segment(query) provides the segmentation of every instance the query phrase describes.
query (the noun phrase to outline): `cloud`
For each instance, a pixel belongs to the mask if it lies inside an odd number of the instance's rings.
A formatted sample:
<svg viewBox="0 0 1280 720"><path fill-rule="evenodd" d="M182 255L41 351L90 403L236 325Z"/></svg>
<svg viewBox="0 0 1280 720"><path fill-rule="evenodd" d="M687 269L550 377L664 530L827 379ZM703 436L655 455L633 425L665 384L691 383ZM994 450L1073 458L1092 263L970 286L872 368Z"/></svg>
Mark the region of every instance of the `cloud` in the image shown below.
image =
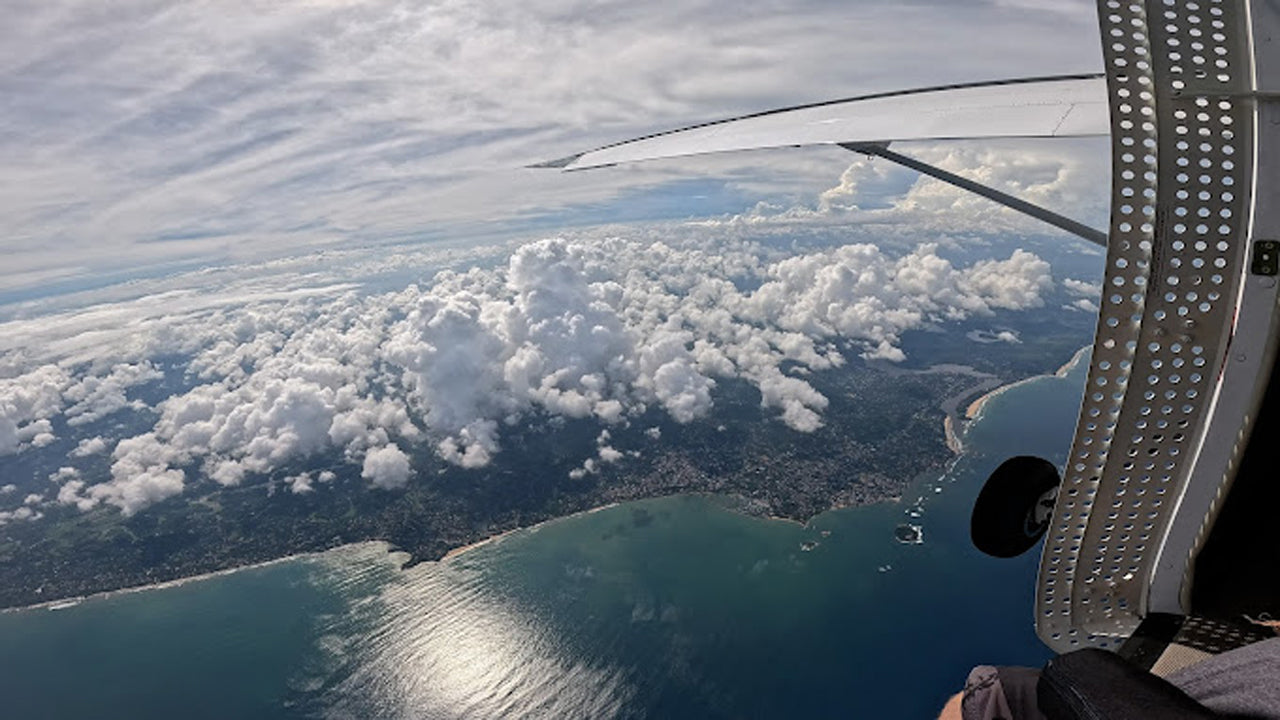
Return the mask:
<svg viewBox="0 0 1280 720"><path fill-rule="evenodd" d="M0 511L0 526L4 525L15 520L20 521L35 521L43 518L43 513L34 510L28 506L22 506L10 511Z"/></svg>
<svg viewBox="0 0 1280 720"><path fill-rule="evenodd" d="M407 484L411 472L410 459L396 444L392 443L385 447L370 451L365 457L362 470L362 477L370 481L373 486L384 489L397 489Z"/></svg>
<svg viewBox="0 0 1280 720"><path fill-rule="evenodd" d="M304 494L312 492L314 489L313 485L314 479L310 473L303 473L298 475L286 477L284 481L288 486L291 492L295 494Z"/></svg>
<svg viewBox="0 0 1280 720"><path fill-rule="evenodd" d="M78 444L76 448L71 451L70 456L76 458L82 458L100 454L106 451L109 444L106 439L100 436L83 439Z"/></svg>
<svg viewBox="0 0 1280 720"><path fill-rule="evenodd" d="M1095 298L1101 294L1101 284L1097 283L1092 283L1071 278L1065 278L1062 282L1064 288L1077 295L1086 297Z"/></svg>
<svg viewBox="0 0 1280 720"><path fill-rule="evenodd" d="M103 348L97 362L71 371L65 362L48 362L1 384L13 451L51 433L53 418L98 416L132 404L126 390L161 376L147 355L187 355L186 375L194 384L154 405L155 425L113 444L109 480L66 489L59 502L84 507L105 502L128 514L183 492L191 481L236 486L250 477L268 476L297 460L336 449L376 487L398 487L408 480L411 465L403 448L424 442L444 461L466 468L484 467L502 450L503 429L537 417L589 418L610 427L658 407L675 423L690 423L713 413L716 386L723 379L741 379L757 389L766 412L797 432L821 428L828 400L804 374L842 366L848 353L901 362L903 333L957 320L1039 307L1052 282L1047 262L1019 249L1005 257L956 266L935 243L919 243L905 252L864 243L789 252L738 238L731 228L697 227L663 237L638 230L633 237L599 233L543 240L516 247L504 264L438 273L430 282L384 293L291 294L271 303L189 304L203 310L169 318L142 337ZM577 469L584 475L623 456L603 434L594 457ZM75 460L106 451L112 440L83 438L69 456ZM307 492L313 481L297 474L281 478L294 492Z"/></svg>
<svg viewBox="0 0 1280 720"><path fill-rule="evenodd" d="M127 517L152 504L180 494L184 490L186 476L184 471L170 466L184 459L181 450L162 442L153 432L120 441L112 453L111 481L90 486L85 490L89 499L118 507Z"/></svg>
<svg viewBox="0 0 1280 720"><path fill-rule="evenodd" d="M1097 313L1099 308L1095 301L1087 298L1081 298L1071 303L1068 307L1088 313Z"/></svg>
<svg viewBox="0 0 1280 720"><path fill-rule="evenodd" d="M7 228L0 288L36 288L175 263L221 263L358 242L393 242L432 229L507 220L564 206L610 201L629 187L658 185L705 163L553 178L518 169L528 162L683 124L792 104L880 90L1007 76L1013 58L1022 76L1100 68L1093 4L1085 2L863 2L854 6L815 0L778 5L699 0L675 6L622 3L534 2L511 6L465 0L427 6L396 0L350 3L280 2L265 14L253 2L121 1L107 14L91 3L26 3L0 30L0 80L7 102L1 112L0 224ZM767 170L789 161L757 158L731 161L745 182L795 183L794 173Z"/></svg>
<svg viewBox="0 0 1280 720"><path fill-rule="evenodd" d="M816 204L804 199L792 204L761 202L748 212L730 217L727 223L752 226L797 224L845 225L852 223L952 233L974 233L984 236L1012 234L1060 234L1059 230L979 196L879 158L857 158L843 170L838 184L819 193ZM1095 227L1105 228L1109 214L1108 147L1106 138L1081 138L1044 141L923 142L894 144L897 151Z"/></svg>
<svg viewBox="0 0 1280 720"><path fill-rule="evenodd" d="M31 445L38 437L42 443L51 437L49 419L62 411L63 393L73 382L71 376L62 368L52 365L45 365L9 378L0 378L0 456L17 452L24 445Z"/></svg>
<svg viewBox="0 0 1280 720"><path fill-rule="evenodd" d="M400 0L280 3L265 14L254 3L126 0L105 14L90 3L30 4L0 27L0 155L0 223L6 228L0 277L0 455L54 450L59 433L76 442L72 462L110 452L110 478L55 473L59 502L85 510L105 502L129 516L201 482L232 486L266 475L300 493L335 478L331 471L276 477L295 461L333 451L380 488L407 482L411 447L469 469L493 462L508 427L535 417L580 418L615 427L656 408L678 424L709 417L719 382L737 378L756 388L766 412L798 432L820 428L827 401L804 377L846 363L846 354L902 362L902 334L939 323L1038 306L1051 281L1046 264L1028 252L957 267L942 250L949 235L1041 232L1032 222L893 166L829 149L703 158L566 175L520 170L528 162L687 123L842 95L1003 76L1015 56L1022 74L1099 68L1093 4L1028 0L903 3L735 5L699 0L672 7L550 0L509 7L465 0L425 8ZM1105 215L1105 146L1066 142L909 147L910 153L1048 206ZM692 224L573 230L556 239L520 244L530 228L598 222L635 205L646 218L731 214ZM839 226L861 242L824 250L776 249L809 229ZM123 438L75 435L125 409L155 422ZM591 472L621 456L606 438L577 471ZM711 174L698 188L725 196L712 212L687 188ZM183 389L157 403L148 389L180 380ZM477 233L500 236L499 246L471 242ZM1067 282L1084 310L1093 296ZM744 228L779 244L742 241ZM403 288L406 274L431 280Z"/></svg>
<svg viewBox="0 0 1280 720"><path fill-rule="evenodd" d="M104 376L90 376L65 390L64 399L74 402L65 412L69 425L76 426L94 422L112 413L127 407L141 408L146 406L140 401L128 401L127 390L150 381L162 378L163 374L149 362L134 364L117 364Z"/></svg>

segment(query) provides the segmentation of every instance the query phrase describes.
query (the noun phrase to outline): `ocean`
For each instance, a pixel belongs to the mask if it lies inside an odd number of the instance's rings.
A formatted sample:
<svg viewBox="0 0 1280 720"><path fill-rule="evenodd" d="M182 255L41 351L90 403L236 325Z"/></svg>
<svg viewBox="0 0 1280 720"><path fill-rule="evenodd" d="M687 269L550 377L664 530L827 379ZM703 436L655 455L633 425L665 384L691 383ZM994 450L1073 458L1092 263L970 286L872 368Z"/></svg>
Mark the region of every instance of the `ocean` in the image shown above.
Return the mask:
<svg viewBox="0 0 1280 720"><path fill-rule="evenodd" d="M1041 664L1051 656L1033 634L1032 597L1038 553L1003 561L980 555L968 542L968 513L985 476L1009 455L1039 454L1061 464L1067 453L1087 366L1079 361L1066 374L1023 382L992 397L964 435L965 452L943 476L920 477L901 501L825 512L807 525L738 515L715 497L685 496L627 503L517 531L449 559L401 569L405 556L374 542L160 587L96 597L57 609L33 608L0 614L0 716L8 718L571 718L932 718L974 664ZM922 527L922 544L898 543L893 530L904 521Z"/></svg>

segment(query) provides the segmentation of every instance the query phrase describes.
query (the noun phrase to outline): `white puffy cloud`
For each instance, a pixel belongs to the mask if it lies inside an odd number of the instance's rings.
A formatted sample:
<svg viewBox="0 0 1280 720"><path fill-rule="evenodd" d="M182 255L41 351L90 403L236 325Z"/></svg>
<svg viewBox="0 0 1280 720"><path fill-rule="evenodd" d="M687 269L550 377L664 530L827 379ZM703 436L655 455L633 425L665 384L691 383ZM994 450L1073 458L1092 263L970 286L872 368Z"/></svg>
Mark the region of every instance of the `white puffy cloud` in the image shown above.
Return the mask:
<svg viewBox="0 0 1280 720"><path fill-rule="evenodd" d="M43 444L52 440L49 419L62 412L63 394L74 382L71 376L65 369L53 364L46 364L12 377L0 378L0 456L16 452L25 444L32 444L38 437Z"/></svg>
<svg viewBox="0 0 1280 720"><path fill-rule="evenodd" d="M119 441L112 455L111 480L88 487L85 492L91 500L117 506L125 516L129 516L156 502L178 495L183 491L186 477L185 472L170 466L184 459L180 450L165 444L152 432Z"/></svg>
<svg viewBox="0 0 1280 720"><path fill-rule="evenodd" d="M70 480L60 487L55 500L60 504L74 506L83 512L94 508L97 504L96 500L85 495L84 490L86 483L80 480Z"/></svg>
<svg viewBox="0 0 1280 720"><path fill-rule="evenodd" d="M0 526L4 525L12 521L34 521L42 518L44 514L34 510L28 506L23 506L11 511L0 511Z"/></svg>
<svg viewBox="0 0 1280 720"><path fill-rule="evenodd" d="M1062 282L1063 287L1069 291L1077 295L1091 298L1099 296L1101 292L1101 284L1097 283L1092 283L1072 278L1064 278Z"/></svg>
<svg viewBox="0 0 1280 720"><path fill-rule="evenodd" d="M384 489L396 489L405 486L410 478L411 470L409 457L393 443L384 447L372 450L365 457L362 470L362 477L370 481L373 486Z"/></svg>
<svg viewBox="0 0 1280 720"><path fill-rule="evenodd" d="M803 225L846 226L850 224L882 226L887 234L902 229L988 237L1008 234L1041 235L1065 232L957 187L882 160L862 158L846 166L838 184L818 194L816 203L803 199L791 205L761 202L753 209L721 222L757 227ZM1108 147L1106 138L1086 138L1038 143L1003 141L928 143L908 143L897 151L1098 228L1106 228L1109 208ZM1090 246L1081 252L1095 252Z"/></svg>
<svg viewBox="0 0 1280 720"><path fill-rule="evenodd" d="M37 448L46 446L57 440L52 431L52 423L47 419L39 419L17 429L16 436L19 443L26 443Z"/></svg>
<svg viewBox="0 0 1280 720"><path fill-rule="evenodd" d="M656 407L680 424L712 414L718 379L741 379L758 389L765 410L794 430L808 433L821 427L828 402L805 375L843 365L847 351L869 358L903 360L902 334L953 320L1037 307L1052 282L1046 262L1026 251L958 267L933 243L920 243L904 253L864 243L807 251L783 251L735 238L734 231L705 226L662 238L643 232L627 238L601 234L538 241L514 248L505 264L439 273L428 283L382 294L294 294L247 305L201 306L153 328L153 333L87 366L49 362L0 383L11 452L52 434L52 417L99 417L131 403L125 390L160 377L146 353L185 350L193 386L156 404L154 427L113 443L110 479L67 490L60 501L82 507L107 502L128 514L182 492L190 481L234 485L271 473L291 462L335 449L377 487L399 487L410 476L405 444L424 442L446 461L465 468L485 467L501 451L504 428L538 416L594 419L606 426L620 425ZM606 438L576 472L586 475L623 456ZM82 440L70 456L78 458L106 451L113 441L96 437ZM295 493L314 486L310 475L284 478Z"/></svg>
<svg viewBox="0 0 1280 720"><path fill-rule="evenodd" d="M64 395L64 399L73 403L65 412L69 424L73 426L90 423L126 407L145 407L141 401L130 402L126 396L126 390L151 380L159 379L164 375L149 362L133 364L122 363L115 366L104 376L90 375L68 388Z"/></svg>
<svg viewBox="0 0 1280 720"><path fill-rule="evenodd" d="M314 489L313 485L314 479L310 473L302 473L297 475L284 478L283 480L293 494L304 494L312 492Z"/></svg>
<svg viewBox="0 0 1280 720"><path fill-rule="evenodd" d="M80 479L81 475L80 470L74 467L64 466L48 476L48 480L52 483L57 484L61 484L71 480Z"/></svg>
<svg viewBox="0 0 1280 720"><path fill-rule="evenodd" d="M107 450L109 444L107 440L99 435L94 437L83 439L78 444L76 448L71 451L70 456L78 458L83 458L103 453Z"/></svg>
<svg viewBox="0 0 1280 720"><path fill-rule="evenodd" d="M108 483L93 486L89 491L91 497L119 507L124 515L129 516L150 505L181 493L184 487L185 474L182 470L149 468L142 472L124 479L115 479Z"/></svg>
<svg viewBox="0 0 1280 720"><path fill-rule="evenodd" d="M1017 332L1009 329L1003 329L1001 330L975 330L965 334L968 338L976 342L983 343L993 343L1002 342L1012 344L1017 344L1022 342Z"/></svg>
<svg viewBox="0 0 1280 720"><path fill-rule="evenodd" d="M1087 298L1081 298L1073 302L1066 307L1089 313L1096 313L1099 311L1099 307L1094 300Z"/></svg>

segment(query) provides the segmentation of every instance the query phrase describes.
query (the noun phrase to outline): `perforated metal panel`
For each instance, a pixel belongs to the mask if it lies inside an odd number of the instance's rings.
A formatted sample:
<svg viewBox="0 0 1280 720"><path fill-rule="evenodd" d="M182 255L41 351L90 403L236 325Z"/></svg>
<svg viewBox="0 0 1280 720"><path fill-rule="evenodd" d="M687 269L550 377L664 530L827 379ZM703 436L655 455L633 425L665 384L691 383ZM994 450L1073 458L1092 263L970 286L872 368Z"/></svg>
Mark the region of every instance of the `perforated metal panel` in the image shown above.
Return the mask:
<svg viewBox="0 0 1280 720"><path fill-rule="evenodd" d="M1145 609L1158 551L1171 525L1203 441L1231 339L1240 285L1247 270L1254 115L1252 62L1245 0L1149 0L1145 2L1100 1L1099 12L1112 114L1113 194L1106 274L1095 344L1082 410L1042 557L1037 602L1037 630L1053 649L1064 652L1085 645L1110 647L1133 631Z"/></svg>

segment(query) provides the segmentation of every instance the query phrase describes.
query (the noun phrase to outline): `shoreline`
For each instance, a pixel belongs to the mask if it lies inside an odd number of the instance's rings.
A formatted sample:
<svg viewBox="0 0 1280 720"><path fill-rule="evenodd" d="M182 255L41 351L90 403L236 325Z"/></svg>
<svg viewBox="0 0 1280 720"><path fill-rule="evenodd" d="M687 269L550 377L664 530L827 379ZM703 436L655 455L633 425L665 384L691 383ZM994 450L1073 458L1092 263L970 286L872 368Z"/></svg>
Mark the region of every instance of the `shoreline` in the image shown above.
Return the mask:
<svg viewBox="0 0 1280 720"><path fill-rule="evenodd" d="M0 614L42 609L53 611L74 607L87 600L95 600L130 593L167 589L247 570L266 567L291 561L318 558L338 548L372 543L384 546L389 553L397 551L397 547L387 540L367 539L317 551L290 554L268 560L241 565L175 579L75 596L64 596L26 605L0 608ZM991 390L969 404L962 415L957 406L963 394L943 400L945 444L954 455L941 470L927 470L909 481L908 486L914 485L925 476L945 476L964 453L963 435L971 422L977 419L989 400L1013 388L1044 377L1062 377L1069 373L1093 345L1086 345L1078 350L1068 361L1053 373L1032 376ZM614 501L529 525L510 529L452 549L438 558L427 560L410 560L402 565L407 567L423 562L449 562L477 548L496 543L521 530L535 531L543 525L597 512L629 502L638 502L651 498L637 498L632 500ZM726 505L727 510L766 520L791 523L803 528L808 527L813 518L802 520L782 516L753 514ZM822 512L872 505L884 502L901 503L903 499L901 493L858 505L834 504ZM695 490L684 494L733 498L734 493L710 493Z"/></svg>
<svg viewBox="0 0 1280 720"><path fill-rule="evenodd" d="M0 608L0 614L12 613L31 610L42 610L56 611L70 608L89 600L105 599L111 597L154 590L160 590L179 587L189 583L199 582L242 571L267 567L295 560L316 558L336 548L330 548L329 550L292 554L272 559L144 585L140 585L97 592L86 595L62 597L28 605ZM373 543L385 545L389 553L394 551L394 546L384 541L370 540L349 544L354 545ZM345 545L336 547L349 547Z"/></svg>
<svg viewBox="0 0 1280 720"><path fill-rule="evenodd" d="M1027 377L1009 384L998 387L976 399L968 406L964 414L966 421L973 421L979 417L989 401L1011 389L1043 378L1054 377L1061 378L1066 376L1082 359L1092 349L1092 343L1082 347L1075 352L1069 360L1052 373L1048 373Z"/></svg>
<svg viewBox="0 0 1280 720"><path fill-rule="evenodd" d="M615 501L559 517L552 518L527 526L519 527L500 532L472 543L451 549L438 559L423 562L436 562L443 563L461 556L470 551L492 543L496 543L513 534L523 530L532 531L544 525L572 518L591 514L620 505L621 503Z"/></svg>
<svg viewBox="0 0 1280 720"><path fill-rule="evenodd" d="M1090 344L1081 348L1063 365L1054 373L1055 377L1061 378L1066 376L1082 359L1086 353L1090 352L1093 346Z"/></svg>
<svg viewBox="0 0 1280 720"><path fill-rule="evenodd" d="M964 447L960 435L956 429L956 423L951 413L944 416L944 431L945 441L949 449L958 456L964 453Z"/></svg>

